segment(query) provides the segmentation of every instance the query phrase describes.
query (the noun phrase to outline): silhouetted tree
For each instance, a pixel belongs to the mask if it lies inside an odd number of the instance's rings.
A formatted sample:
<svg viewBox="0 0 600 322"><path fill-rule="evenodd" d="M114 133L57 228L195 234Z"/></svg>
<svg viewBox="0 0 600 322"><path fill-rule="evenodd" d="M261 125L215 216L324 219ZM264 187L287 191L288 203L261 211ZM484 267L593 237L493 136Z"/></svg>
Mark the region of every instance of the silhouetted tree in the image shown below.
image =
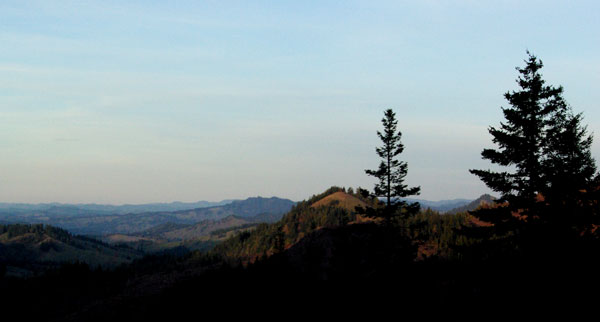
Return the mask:
<svg viewBox="0 0 600 322"><path fill-rule="evenodd" d="M540 245L549 239L556 239L558 231L562 234L571 227L569 216L576 212L581 196L579 192L589 188L596 171L595 165L590 153L592 139L581 124L581 114L573 115L570 108L562 96L564 88L547 86L539 71L543 66L542 62L527 51L528 57L525 67L516 69L520 74L517 80L520 90L505 93L505 97L510 104L509 108L502 108L506 121L501 123L499 128L490 127L489 131L498 149L484 149L482 153L483 158L508 169L500 172L489 170L469 170L493 190L502 193L499 203L506 202L504 206L476 211L474 215L480 219L495 224L485 229L500 237L511 232L513 242L522 244L512 246L523 249L523 243L535 241ZM563 205L568 198L572 199L567 207L561 207L558 212L556 206Z"/></svg>
<svg viewBox="0 0 600 322"><path fill-rule="evenodd" d="M592 225L600 225L600 218L598 217L597 196L598 183L594 178L596 174L596 166L590 150L594 138L588 134L585 126L581 125L582 113L574 115L569 108L566 112L556 114L551 121L552 126L549 130L546 140L547 144L547 158L543 161L549 185L547 189L542 192L544 199L543 208L545 220L554 226L552 230L568 237L573 234L576 236L587 230L592 229Z"/></svg>
<svg viewBox="0 0 600 322"><path fill-rule="evenodd" d="M590 186L596 173L596 168L595 161L591 155L591 147L593 140L592 135L588 135L586 126L581 125L582 117L581 113L574 115L569 109L561 113L557 113L551 120L552 127L549 129L546 141L546 151L547 157L544 161L544 167L547 173L549 183L549 187L548 191L544 193L546 197L561 196L564 198L572 198L574 193L577 194L583 190L587 190L591 188Z"/></svg>
<svg viewBox="0 0 600 322"><path fill-rule="evenodd" d="M377 170L365 170L366 174L376 177L379 181L374 188L374 195L378 197L386 197L387 218L393 212L398 210L412 213L416 213L419 208L418 202L410 204L400 199L412 195L418 195L420 192L420 187L409 187L403 183L407 173L407 163L403 161L398 160L397 156L403 152L404 146L401 142L401 132L397 130L397 121L394 113L391 108L385 111L382 121L383 127L383 132L379 131L377 133L383 144L382 146L376 148L377 155L382 159Z"/></svg>
<svg viewBox="0 0 600 322"><path fill-rule="evenodd" d="M499 128L490 127L489 132L499 149L484 149L482 153L483 158L501 166L514 168L514 172L495 172L491 170L469 170L476 175L493 190L501 193L503 199L513 202L518 200L512 196L518 196L520 200L534 201L536 194L545 190L548 186L548 179L543 170L544 157L546 152L546 138L549 124L553 114L565 112L567 106L561 95L563 91L562 87L545 86L539 71L543 66L542 62L528 52L529 57L524 68L517 68L520 74L517 82L521 88L519 91L507 92L504 96L511 106L507 108L502 108L506 122L502 122Z"/></svg>

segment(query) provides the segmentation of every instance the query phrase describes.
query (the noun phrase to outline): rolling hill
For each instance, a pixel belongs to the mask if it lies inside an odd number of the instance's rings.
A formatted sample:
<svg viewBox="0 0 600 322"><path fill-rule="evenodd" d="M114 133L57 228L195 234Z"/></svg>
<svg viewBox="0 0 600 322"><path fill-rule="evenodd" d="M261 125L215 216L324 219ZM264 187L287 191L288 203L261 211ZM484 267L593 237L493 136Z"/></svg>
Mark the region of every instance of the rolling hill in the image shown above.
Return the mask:
<svg viewBox="0 0 600 322"><path fill-rule="evenodd" d="M278 222L271 224L260 224L252 231L236 235L215 248L215 251L227 257L241 258L251 261L261 257L268 256L281 252L295 244L307 235L319 229L343 226L357 221L358 217L354 209L356 205L366 205L368 200L362 200L360 195L347 193L343 188L332 187L320 195L316 195L305 201L300 202Z"/></svg>
<svg viewBox="0 0 600 322"><path fill-rule="evenodd" d="M262 214L251 217L240 217L231 215L221 219L213 219L205 220L195 224L183 224L167 223L156 226L140 232L129 234L113 234L102 237L102 240L111 244L124 244L136 249L142 250L149 253L158 252L168 252L174 249L200 250L205 251L210 249L220 242L237 233L254 229L258 224L273 222L272 217L281 218L281 215L268 215Z"/></svg>
<svg viewBox="0 0 600 322"><path fill-rule="evenodd" d="M100 266L106 268L129 262L136 258L140 258L142 254L129 248L111 246L91 238L73 235L65 230L47 225L37 224L32 225L22 224L12 224L10 225L0 225L0 264L6 267L7 274L11 275L24 276L50 268L55 267L61 263L84 262L93 267Z"/></svg>
<svg viewBox="0 0 600 322"><path fill-rule="evenodd" d="M201 237L209 235L213 232L219 230L225 230L231 228L255 224L253 222L239 217L231 215L227 217L219 220L211 220L203 221L199 223L175 229L166 230L158 234L145 231L139 234L143 236L154 236L168 240L184 240L197 239Z"/></svg>
<svg viewBox="0 0 600 322"><path fill-rule="evenodd" d="M227 239L208 252L190 252L183 256L174 256L170 253L156 254L134 262L123 270L96 272L87 276L88 284L83 284L80 277L68 271L31 284L25 280L14 285L6 297L13 303L25 305L33 293L44 306L40 313L66 308L71 320L108 320L117 317L138 318L143 317L149 319L158 317L171 318L174 312L197 313L199 304L218 303L233 298L247 304L247 290L259 290L272 296L267 303L285 302L297 308L298 300L290 299L294 294L305 300L307 293L313 304L316 295L320 303L330 304L332 299L341 299L345 305L368 294L381 294L385 297L390 289L399 292L391 304L416 302L430 306L441 296L440 304L464 305L464 298L478 305L497 299L498 289L502 298L529 282L531 276L522 275L522 262L507 263L502 249L499 258L491 260L480 255L479 242L458 232L471 226L468 214L446 215L427 209L410 218L397 217L397 221L363 221L361 215L352 211L356 202L376 207L377 201L334 187L325 192L298 203L279 222L240 228L249 218L234 216L192 224L168 223L130 235L142 240L146 238L213 238L217 235ZM45 297L46 292L59 290L69 278L76 287L68 289L68 295ZM508 279L488 276L490 271L504 272L504 267L514 268ZM548 273L531 285L554 287ZM251 308L265 304L264 296L254 296ZM87 285L92 282L98 285L96 293L89 294ZM379 298L368 295L373 307L381 304ZM106 281L112 281L113 289L106 293ZM73 309L73 300L86 299ZM573 273L564 278L572 286ZM582 283L587 289L591 274ZM233 230L221 229L233 225ZM427 253L420 249L427 245Z"/></svg>

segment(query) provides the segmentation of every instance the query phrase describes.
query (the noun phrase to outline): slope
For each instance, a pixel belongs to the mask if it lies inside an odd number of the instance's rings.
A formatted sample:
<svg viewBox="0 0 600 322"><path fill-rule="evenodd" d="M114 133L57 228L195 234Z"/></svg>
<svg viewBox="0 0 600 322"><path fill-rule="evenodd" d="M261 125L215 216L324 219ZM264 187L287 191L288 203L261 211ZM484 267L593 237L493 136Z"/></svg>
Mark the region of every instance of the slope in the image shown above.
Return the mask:
<svg viewBox="0 0 600 322"><path fill-rule="evenodd" d="M357 205L366 205L371 201L362 199L361 195L347 193L344 188L332 187L323 193L312 197L308 200L300 202L277 223L269 224L259 224L254 231L241 233L214 248L216 252L226 257L252 261L262 257L269 256L281 252L295 244L311 232L325 228L340 227L356 221L358 216L353 208Z"/></svg>
<svg viewBox="0 0 600 322"><path fill-rule="evenodd" d="M64 262L84 262L91 266L113 267L120 264L130 262L134 259L141 257L140 253L129 248L115 247L87 237L73 235L63 229L41 224L28 225L24 224L13 224L9 225L0 225L0 264L6 266L8 273L15 272L15 275L27 275L53 267Z"/></svg>

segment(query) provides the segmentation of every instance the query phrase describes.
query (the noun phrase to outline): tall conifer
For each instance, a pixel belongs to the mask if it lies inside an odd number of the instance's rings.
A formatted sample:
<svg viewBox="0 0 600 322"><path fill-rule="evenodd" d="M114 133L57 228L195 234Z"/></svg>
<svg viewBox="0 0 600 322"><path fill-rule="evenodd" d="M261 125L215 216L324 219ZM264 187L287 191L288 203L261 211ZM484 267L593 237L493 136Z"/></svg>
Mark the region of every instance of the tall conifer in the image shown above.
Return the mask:
<svg viewBox="0 0 600 322"><path fill-rule="evenodd" d="M418 195L420 191L420 187L408 187L404 182L407 172L408 164L404 161L398 160L397 156L404 151L404 146L401 142L401 132L397 130L397 121L394 113L392 109L387 109L382 120L383 128L383 132L379 131L376 133L382 142L382 146L376 148L377 155L382 159L377 170L365 170L366 174L376 177L379 181L374 188L374 195L377 197L384 197L386 201L386 207L389 209L387 217L392 212L391 208L398 208L413 211L418 210L418 204L409 204L400 199L412 195Z"/></svg>
<svg viewBox="0 0 600 322"><path fill-rule="evenodd" d="M520 90L505 93L505 97L510 106L502 109L505 119L498 127L490 127L489 132L498 149L483 149L482 157L507 169L503 171L481 170L469 170L476 175L489 187L502 195L500 202L509 202L505 206L492 209L484 209L473 213L480 219L494 224L493 228L487 228L497 235L502 235L510 231L523 233L526 226L551 223L554 227L569 228L569 212L577 212L576 206L581 195L577 193L588 189L596 172L595 164L590 153L592 139L581 124L582 114L574 115L563 97L563 87L546 86L539 71L543 66L542 62L527 51L528 57L525 68L516 68L520 75L517 79ZM566 205L565 200L570 199L569 206L558 211L556 205ZM534 231L541 231L536 227Z"/></svg>
<svg viewBox="0 0 600 322"><path fill-rule="evenodd" d="M528 57L525 68L516 68L520 74L517 80L520 90L505 93L504 96L511 106L502 109L506 121L501 123L499 127L490 127L489 132L493 137L492 141L497 145L499 149L484 149L481 156L497 165L513 168L513 172L507 171L497 172L490 170L469 170L476 175L493 190L502 194L502 198L511 202L522 201L530 202L535 200L536 195L546 189L548 185L543 169L547 127L553 114L558 113L563 113L567 106L561 95L563 91L562 87L546 86L539 71L543 66L542 62L528 52Z"/></svg>

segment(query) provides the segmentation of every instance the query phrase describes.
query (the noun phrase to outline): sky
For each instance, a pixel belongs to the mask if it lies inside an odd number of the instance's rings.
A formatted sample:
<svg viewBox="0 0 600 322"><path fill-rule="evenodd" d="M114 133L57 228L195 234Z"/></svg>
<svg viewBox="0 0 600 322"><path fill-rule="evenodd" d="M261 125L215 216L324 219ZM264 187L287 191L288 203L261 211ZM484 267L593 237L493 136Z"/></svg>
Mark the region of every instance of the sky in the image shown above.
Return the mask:
<svg viewBox="0 0 600 322"><path fill-rule="evenodd" d="M490 163L479 156L483 148L494 147L486 129L503 121L501 106L508 106L502 94L516 88L517 66L523 66L527 49L544 61L543 76L549 85L563 85L564 96L575 112L583 112L589 132L600 133L600 1L93 1L2 1L0 8L0 202L131 203L239 199L255 196L276 196L300 201L333 186L372 188L376 180L363 172L378 167L379 160L375 152L384 109L395 110L405 149L399 158L409 164L406 183L422 187L419 198L433 200L476 197L490 190L467 170L490 168ZM597 161L600 157L600 138L596 137L592 151Z"/></svg>

